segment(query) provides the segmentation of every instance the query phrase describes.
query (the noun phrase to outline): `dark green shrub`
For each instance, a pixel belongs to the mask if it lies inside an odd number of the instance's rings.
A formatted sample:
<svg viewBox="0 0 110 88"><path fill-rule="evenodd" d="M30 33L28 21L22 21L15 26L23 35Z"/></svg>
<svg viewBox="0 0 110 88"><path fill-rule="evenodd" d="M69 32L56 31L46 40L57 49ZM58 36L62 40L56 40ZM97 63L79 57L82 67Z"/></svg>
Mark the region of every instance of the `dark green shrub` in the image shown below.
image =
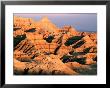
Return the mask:
<svg viewBox="0 0 110 88"><path fill-rule="evenodd" d="M63 63L69 62L70 61L69 56L65 55L61 58Z"/></svg>
<svg viewBox="0 0 110 88"><path fill-rule="evenodd" d="M35 32L36 30L35 29L37 28L31 28L31 29L24 31L27 32Z"/></svg>
<svg viewBox="0 0 110 88"><path fill-rule="evenodd" d="M95 47L92 49L94 50L93 53L97 53L97 48Z"/></svg>
<svg viewBox="0 0 110 88"><path fill-rule="evenodd" d="M68 53L71 55L77 55L75 54L80 55L85 55L85 52L76 52L72 51Z"/></svg>
<svg viewBox="0 0 110 88"><path fill-rule="evenodd" d="M81 64L85 64L86 62L86 58L71 58L71 62L77 62Z"/></svg>
<svg viewBox="0 0 110 88"><path fill-rule="evenodd" d="M54 38L54 36L49 36L46 38L43 39L45 40L49 43L51 43Z"/></svg>
<svg viewBox="0 0 110 88"><path fill-rule="evenodd" d="M78 42L75 46L74 44L73 48L77 48L81 46L86 42L83 41Z"/></svg>
<svg viewBox="0 0 110 88"><path fill-rule="evenodd" d="M24 35L16 35L18 36L14 37L14 42L13 40L14 44L14 47L18 45L20 42L26 38L26 37L25 33Z"/></svg>
<svg viewBox="0 0 110 88"><path fill-rule="evenodd" d="M85 53L89 53L89 52L91 48L91 47L87 48L82 51Z"/></svg>
<svg viewBox="0 0 110 88"><path fill-rule="evenodd" d="M72 45L73 44L82 38L84 36L74 36L70 38L65 42L66 47L67 46Z"/></svg>
<svg viewBox="0 0 110 88"><path fill-rule="evenodd" d="M69 56L65 55L61 58L63 63L72 62L77 62L81 64L85 64L86 62L86 58L76 58L73 56Z"/></svg>
<svg viewBox="0 0 110 88"><path fill-rule="evenodd" d="M73 52L72 55L74 56L78 56L80 54L77 52Z"/></svg>

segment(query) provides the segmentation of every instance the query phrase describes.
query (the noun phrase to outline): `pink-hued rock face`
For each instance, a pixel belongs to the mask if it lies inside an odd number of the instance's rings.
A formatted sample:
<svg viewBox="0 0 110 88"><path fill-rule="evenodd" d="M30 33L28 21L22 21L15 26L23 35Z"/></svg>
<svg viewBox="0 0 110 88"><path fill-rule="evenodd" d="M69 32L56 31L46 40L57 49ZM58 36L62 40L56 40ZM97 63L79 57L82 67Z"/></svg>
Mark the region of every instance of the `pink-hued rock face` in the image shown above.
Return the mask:
<svg viewBox="0 0 110 88"><path fill-rule="evenodd" d="M80 74L80 71L77 69L84 69L88 70L92 64L97 64L97 33L82 32L76 31L78 30L71 26L65 26L61 28L59 28L54 24L46 17L42 18L40 21L36 21L32 19L28 18L25 18L14 16L14 25L13 29L14 45L14 74L24 74L35 75L33 74L40 75L76 75Z"/></svg>

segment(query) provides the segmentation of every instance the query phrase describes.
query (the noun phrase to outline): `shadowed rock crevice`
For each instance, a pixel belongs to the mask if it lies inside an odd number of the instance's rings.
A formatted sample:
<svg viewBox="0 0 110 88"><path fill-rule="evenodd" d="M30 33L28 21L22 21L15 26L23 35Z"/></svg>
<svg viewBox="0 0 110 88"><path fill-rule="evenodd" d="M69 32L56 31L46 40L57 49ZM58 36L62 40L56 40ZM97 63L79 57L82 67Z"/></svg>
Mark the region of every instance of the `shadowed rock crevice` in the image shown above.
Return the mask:
<svg viewBox="0 0 110 88"><path fill-rule="evenodd" d="M24 71L23 75L27 75L29 70L29 68L25 68Z"/></svg>
<svg viewBox="0 0 110 88"><path fill-rule="evenodd" d="M57 55L57 52L60 48L62 44L61 44L55 49L54 54L55 55Z"/></svg>
<svg viewBox="0 0 110 88"><path fill-rule="evenodd" d="M38 74L40 74L38 75L42 74L43 70L41 69Z"/></svg>
<svg viewBox="0 0 110 88"><path fill-rule="evenodd" d="M41 20L37 21L30 18L25 18L14 16L14 27L13 31L14 41L14 51L13 55L14 61L13 67L14 71L14 75L96 75L97 73L97 33L87 32L82 32L78 31L73 27L70 25L66 25L63 27L59 28L48 19L48 17L43 17Z"/></svg>
<svg viewBox="0 0 110 88"><path fill-rule="evenodd" d="M20 27L14 27L14 31L19 30L22 28Z"/></svg>

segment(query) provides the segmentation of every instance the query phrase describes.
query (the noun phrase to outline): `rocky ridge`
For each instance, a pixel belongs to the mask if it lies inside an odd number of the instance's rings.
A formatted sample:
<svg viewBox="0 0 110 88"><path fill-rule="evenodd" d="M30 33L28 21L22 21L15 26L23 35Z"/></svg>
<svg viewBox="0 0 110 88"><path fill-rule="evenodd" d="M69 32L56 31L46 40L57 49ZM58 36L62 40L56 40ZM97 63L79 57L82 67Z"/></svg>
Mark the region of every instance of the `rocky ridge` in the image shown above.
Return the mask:
<svg viewBox="0 0 110 88"><path fill-rule="evenodd" d="M25 74L36 75L40 74L41 75L69 75L88 74L86 73L92 74L96 74L96 68L92 69L92 66L90 65L95 65L96 67L97 61L97 33L85 32L81 32L77 31L74 27L70 26L65 26L61 28L59 28L54 24L46 17L43 18L39 21L34 21L34 20L29 18L25 18L14 16L14 30L13 34L14 40L14 74L20 75ZM85 72L83 72L79 70L83 70Z"/></svg>

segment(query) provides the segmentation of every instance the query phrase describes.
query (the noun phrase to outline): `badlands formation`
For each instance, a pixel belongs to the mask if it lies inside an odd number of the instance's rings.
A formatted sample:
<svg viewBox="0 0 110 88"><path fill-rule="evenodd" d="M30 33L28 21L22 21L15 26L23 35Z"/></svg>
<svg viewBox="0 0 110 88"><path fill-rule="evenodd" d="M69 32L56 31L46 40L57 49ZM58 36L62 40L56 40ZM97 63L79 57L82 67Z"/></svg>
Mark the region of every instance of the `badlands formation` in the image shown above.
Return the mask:
<svg viewBox="0 0 110 88"><path fill-rule="evenodd" d="M13 26L14 26L13 32L14 42L14 64L13 66L15 75L96 75L97 73L97 34L93 32L83 32L77 31L74 27L70 26L65 26L61 28L59 28L54 24L46 17L44 17L40 20L38 21L34 21L34 20L29 18L25 18L14 16L14 22Z"/></svg>

